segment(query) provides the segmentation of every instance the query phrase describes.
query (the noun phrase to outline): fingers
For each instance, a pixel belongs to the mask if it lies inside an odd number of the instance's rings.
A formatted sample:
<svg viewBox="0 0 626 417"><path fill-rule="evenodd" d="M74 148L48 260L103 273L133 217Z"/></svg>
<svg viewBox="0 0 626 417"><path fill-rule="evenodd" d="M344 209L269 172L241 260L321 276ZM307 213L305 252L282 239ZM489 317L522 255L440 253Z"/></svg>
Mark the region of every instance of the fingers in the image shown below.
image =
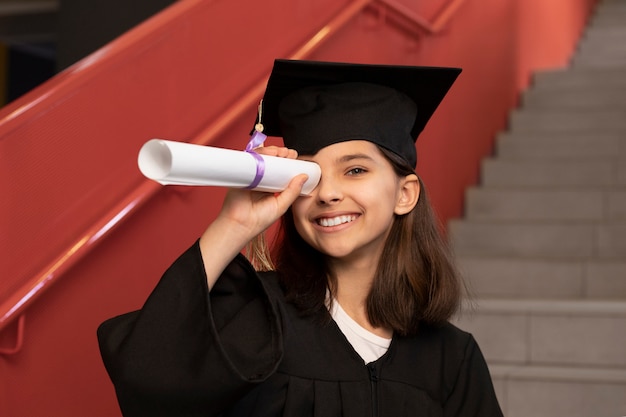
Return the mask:
<svg viewBox="0 0 626 417"><path fill-rule="evenodd" d="M286 212L289 207L300 195L304 184L309 177L305 174L299 174L293 178L282 192L276 193L262 192L250 190L238 189L230 189L225 198L220 215L235 223L243 225L252 229L258 226L263 230Z"/></svg>
<svg viewBox="0 0 626 417"><path fill-rule="evenodd" d="M264 146L253 149L259 154L265 155L281 157L286 158L293 159L297 158L297 151L285 147L271 146Z"/></svg>
<svg viewBox="0 0 626 417"><path fill-rule="evenodd" d="M304 184L308 179L308 175L304 174L299 174L291 180L289 184L286 189L276 196L276 200L279 206L281 211L284 213L295 200L300 196L302 188Z"/></svg>

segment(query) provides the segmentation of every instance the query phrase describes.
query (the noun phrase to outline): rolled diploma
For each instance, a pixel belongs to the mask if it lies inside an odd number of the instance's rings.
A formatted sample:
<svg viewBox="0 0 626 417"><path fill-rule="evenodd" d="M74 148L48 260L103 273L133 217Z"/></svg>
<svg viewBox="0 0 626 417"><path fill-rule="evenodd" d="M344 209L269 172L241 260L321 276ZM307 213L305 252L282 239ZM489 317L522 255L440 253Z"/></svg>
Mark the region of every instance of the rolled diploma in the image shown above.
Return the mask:
<svg viewBox="0 0 626 417"><path fill-rule="evenodd" d="M138 157L139 168L143 175L164 185L181 185L214 186L237 188L244 188L250 185L254 179L257 171L257 163L253 155L247 152L179 142L159 139L152 139L145 143L140 150ZM307 174L308 178L302 189L302 195L309 194L316 186L320 180L321 172L319 165L314 162L261 155L265 162L264 174L258 186L253 189L257 191L276 192L284 190L292 178L301 173Z"/></svg>

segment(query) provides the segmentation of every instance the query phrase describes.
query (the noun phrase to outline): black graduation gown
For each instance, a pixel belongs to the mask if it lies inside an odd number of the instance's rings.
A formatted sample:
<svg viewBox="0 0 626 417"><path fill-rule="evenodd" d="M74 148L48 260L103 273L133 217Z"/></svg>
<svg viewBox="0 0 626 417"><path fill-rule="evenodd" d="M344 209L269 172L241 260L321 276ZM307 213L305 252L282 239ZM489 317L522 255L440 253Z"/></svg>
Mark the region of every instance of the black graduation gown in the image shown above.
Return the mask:
<svg viewBox="0 0 626 417"><path fill-rule="evenodd" d="M327 324L319 324L319 320L299 316L291 304L287 303L273 273L256 273L241 254L231 262L209 295L199 246L197 242L169 268L141 310L110 319L99 327L98 336L104 364L114 384L121 409L125 417L148 416L204 417L209 416L361 417L366 416L394 417L413 416L502 416L488 370L478 346L472 336L449 324L439 327L423 326L416 337L394 337L387 353L375 362L366 365L332 320Z"/></svg>

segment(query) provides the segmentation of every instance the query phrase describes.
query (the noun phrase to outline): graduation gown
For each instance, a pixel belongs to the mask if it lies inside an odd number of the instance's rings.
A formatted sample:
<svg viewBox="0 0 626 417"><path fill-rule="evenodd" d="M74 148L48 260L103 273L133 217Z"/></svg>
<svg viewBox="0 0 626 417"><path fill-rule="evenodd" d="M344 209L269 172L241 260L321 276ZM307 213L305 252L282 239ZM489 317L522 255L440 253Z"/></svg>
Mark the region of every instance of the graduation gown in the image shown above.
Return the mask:
<svg viewBox="0 0 626 417"><path fill-rule="evenodd" d="M502 416L484 359L473 337L450 324L438 327L422 326L417 336L408 337L394 336L387 353L376 361L366 365L333 321L321 325L319 318L302 316L285 299L274 273L257 273L241 254L232 261L209 294L200 250L197 243L176 260L167 271L141 310L107 320L98 329L99 344L105 366L114 385L123 415L127 417L150 416L204 417L211 416L359 417L368 416L391 417L416 416L432 417L487 416Z"/></svg>

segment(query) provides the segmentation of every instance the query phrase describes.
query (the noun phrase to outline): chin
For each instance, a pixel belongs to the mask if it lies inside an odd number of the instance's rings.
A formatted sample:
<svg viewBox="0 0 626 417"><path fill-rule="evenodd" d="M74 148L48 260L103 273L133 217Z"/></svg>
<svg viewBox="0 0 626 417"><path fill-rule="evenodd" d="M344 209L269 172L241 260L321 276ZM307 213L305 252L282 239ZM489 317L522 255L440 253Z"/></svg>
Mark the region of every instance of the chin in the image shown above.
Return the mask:
<svg viewBox="0 0 626 417"><path fill-rule="evenodd" d="M351 248L338 248L337 247L333 248L318 249L326 256L335 259L347 259L356 256L357 254L354 248L350 247Z"/></svg>

